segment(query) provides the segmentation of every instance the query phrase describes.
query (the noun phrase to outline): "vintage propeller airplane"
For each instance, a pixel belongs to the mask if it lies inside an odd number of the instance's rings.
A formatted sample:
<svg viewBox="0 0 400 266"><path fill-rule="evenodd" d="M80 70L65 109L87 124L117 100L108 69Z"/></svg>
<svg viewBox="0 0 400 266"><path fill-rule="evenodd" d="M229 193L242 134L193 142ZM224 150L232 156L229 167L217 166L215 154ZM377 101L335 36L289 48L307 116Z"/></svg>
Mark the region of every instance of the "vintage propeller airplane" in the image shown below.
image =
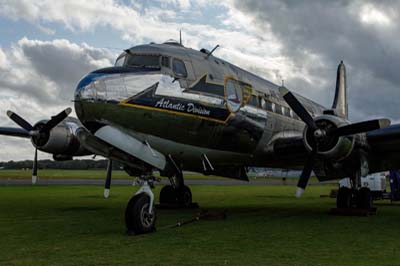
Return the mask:
<svg viewBox="0 0 400 266"><path fill-rule="evenodd" d="M186 170L243 180L248 180L246 169L251 166L276 168L303 169L295 195L299 196L305 191L312 170L320 181L350 177L352 181L352 189L340 188L337 199L337 206L341 208L363 207L368 209L372 204L371 193L368 188L361 188L360 177L372 173L400 167L400 125L391 125L389 119L377 119L352 124L348 119L345 66L341 61L337 72L336 91L332 108L327 108L246 71L213 55L213 51L203 49L199 51L184 47L181 43L169 41L162 44L152 43L133 47L124 51L116 60L115 66L94 71L85 76L78 84L74 96L75 108L79 121L67 117L69 108L47 121L42 121L33 126L14 113L8 112L9 117L23 129L1 128L1 134L31 138L36 149L55 154L55 158L67 158L87 154L97 154L122 163L129 174L141 178L142 186L130 200L125 211L126 228L135 233L148 233L155 229L156 210L152 207L155 199L150 187L154 181L153 170L159 171L162 176L169 178L171 185L164 186L160 193L160 203L177 203L187 207L192 201L191 191L184 183L182 171Z"/></svg>

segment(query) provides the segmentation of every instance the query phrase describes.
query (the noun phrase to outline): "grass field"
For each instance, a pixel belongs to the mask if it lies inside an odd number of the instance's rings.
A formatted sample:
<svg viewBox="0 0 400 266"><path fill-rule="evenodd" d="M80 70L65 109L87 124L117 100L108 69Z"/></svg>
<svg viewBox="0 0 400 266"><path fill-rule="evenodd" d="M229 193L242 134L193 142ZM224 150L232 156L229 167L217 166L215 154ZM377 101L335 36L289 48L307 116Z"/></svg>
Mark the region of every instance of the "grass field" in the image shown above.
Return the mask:
<svg viewBox="0 0 400 266"><path fill-rule="evenodd" d="M107 200L102 198L102 186L72 186L0 187L0 265L364 265L399 265L400 206L390 206L385 203L380 203L377 216L365 217L338 217L329 215L328 211L334 204L334 199L320 198L320 194L328 194L332 186L311 186L302 199L293 198L294 186L213 186L199 185L192 187L194 198L202 208L211 211L227 211L227 220L204 220L178 228L164 228L167 226L191 218L197 210L158 210L157 233L138 236L127 236L124 231L123 214L126 203L137 188L124 186L113 186L112 197ZM157 187L155 191L156 196L161 188Z"/></svg>

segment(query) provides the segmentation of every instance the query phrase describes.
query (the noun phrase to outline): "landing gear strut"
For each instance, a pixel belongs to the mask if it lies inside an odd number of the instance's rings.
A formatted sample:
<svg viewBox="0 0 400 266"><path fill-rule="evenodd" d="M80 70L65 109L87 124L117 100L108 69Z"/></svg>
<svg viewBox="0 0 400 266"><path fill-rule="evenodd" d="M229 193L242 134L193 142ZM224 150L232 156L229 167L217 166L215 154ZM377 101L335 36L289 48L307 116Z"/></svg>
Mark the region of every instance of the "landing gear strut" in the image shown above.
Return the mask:
<svg viewBox="0 0 400 266"><path fill-rule="evenodd" d="M190 188L184 184L183 176L181 172L175 176L175 180L171 177L170 179L171 185L167 185L162 188L160 192L160 204L169 205L175 205L181 207L190 207L192 204L192 194Z"/></svg>
<svg viewBox="0 0 400 266"><path fill-rule="evenodd" d="M151 186L153 186L154 177L150 175L141 177L141 182L142 186L130 200L126 208L125 213L125 221L128 233L129 234L142 234L151 232L155 230L156 215L156 211L153 205L154 203L154 195L151 190Z"/></svg>

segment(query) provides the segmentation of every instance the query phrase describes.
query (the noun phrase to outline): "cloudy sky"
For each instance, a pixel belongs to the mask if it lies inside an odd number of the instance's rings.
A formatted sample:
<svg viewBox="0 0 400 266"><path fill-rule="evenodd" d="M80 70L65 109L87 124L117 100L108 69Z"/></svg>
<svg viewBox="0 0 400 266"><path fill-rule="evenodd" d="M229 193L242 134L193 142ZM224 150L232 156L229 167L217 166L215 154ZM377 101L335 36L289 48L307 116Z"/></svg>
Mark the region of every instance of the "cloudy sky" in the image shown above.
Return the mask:
<svg viewBox="0 0 400 266"><path fill-rule="evenodd" d="M399 22L400 6L399 1L315 1L280 1L232 0L223 2L204 0L127 1L99 0L74 1L70 0L0 0L0 126L15 126L6 115L6 110L13 110L33 123L40 119L47 118L72 104L74 88L81 77L91 70L111 65L121 50L135 45L152 42L163 42L169 39L178 39L180 28L183 33L183 45L196 49L204 48L211 49L218 43L221 47L215 54L276 83L284 79L288 88L327 106L331 105L333 97L337 64L343 59L347 68L350 117L354 121L385 116L398 122L400 115L400 72L400 26ZM29 141L0 136L0 161L7 160L32 159L33 148ZM49 158L44 154L40 154L40 158Z"/></svg>

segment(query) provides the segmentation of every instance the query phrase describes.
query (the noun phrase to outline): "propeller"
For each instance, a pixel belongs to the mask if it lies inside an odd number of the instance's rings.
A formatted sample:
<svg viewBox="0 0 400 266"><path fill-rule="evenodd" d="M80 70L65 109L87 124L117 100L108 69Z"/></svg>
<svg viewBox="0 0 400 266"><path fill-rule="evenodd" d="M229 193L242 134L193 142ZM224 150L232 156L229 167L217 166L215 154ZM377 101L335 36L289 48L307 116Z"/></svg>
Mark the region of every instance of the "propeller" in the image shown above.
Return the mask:
<svg viewBox="0 0 400 266"><path fill-rule="evenodd" d="M329 138L335 138L362 133L386 127L390 125L390 120L386 119L378 119L360 122L339 127L327 128L323 128L318 126L315 121L309 113L296 97L287 89L284 87L280 87L279 90L284 99L292 109L308 127L308 130L311 130L311 135L314 141L310 142L311 146L310 156L307 159L297 185L296 197L300 197L304 191L308 183L312 171L314 167L315 159L318 152L318 144L323 143Z"/></svg>
<svg viewBox="0 0 400 266"><path fill-rule="evenodd" d="M32 183L34 186L37 182L37 170L38 166L37 159L37 147L35 147L35 152L33 164L32 171Z"/></svg>
<svg viewBox="0 0 400 266"><path fill-rule="evenodd" d="M107 169L107 173L105 181L104 196L104 198L109 198L111 182L112 172L112 161L111 158L108 162Z"/></svg>
<svg viewBox="0 0 400 266"><path fill-rule="evenodd" d="M44 145L47 141L51 130L55 127L61 122L72 112L72 108L67 108L55 116L52 116L51 119L44 124L38 124L33 126L19 115L9 110L7 112L7 116L12 120L19 126L27 131L31 137L35 146L35 152L32 171L32 184L36 184L38 179L37 174L38 163L37 162L37 146Z"/></svg>

